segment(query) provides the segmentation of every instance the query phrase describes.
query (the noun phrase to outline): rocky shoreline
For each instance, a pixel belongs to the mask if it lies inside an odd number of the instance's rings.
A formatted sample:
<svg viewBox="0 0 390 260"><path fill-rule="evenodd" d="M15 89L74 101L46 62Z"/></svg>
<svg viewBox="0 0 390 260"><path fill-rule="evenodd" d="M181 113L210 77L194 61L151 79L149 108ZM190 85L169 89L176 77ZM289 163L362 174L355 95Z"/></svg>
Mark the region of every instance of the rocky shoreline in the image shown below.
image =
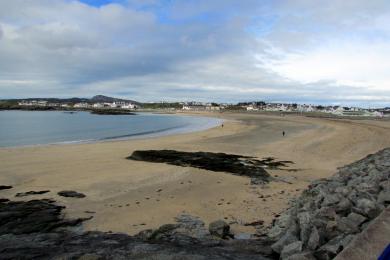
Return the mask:
<svg viewBox="0 0 390 260"><path fill-rule="evenodd" d="M378 216L390 203L390 147L342 168L331 178L318 180L312 183L299 198L292 200L288 209L276 219L271 226L263 229L256 239L241 239L230 232L228 224L221 220L210 223L208 227L198 218L188 215L179 215L174 224L166 224L155 230L145 230L134 236L100 232L83 232L80 224L89 219L79 219L69 220L62 214L63 206L56 205L55 201L50 200L12 201L0 198L0 259L130 259L280 259L332 259ZM3 185L9 190L11 186Z"/></svg>
<svg viewBox="0 0 390 260"><path fill-rule="evenodd" d="M390 149L388 148L374 154L370 155L363 159L339 169L338 173L330 178L314 181L302 195L291 203L291 208L287 210L274 222L273 226L267 234L269 238L276 241L271 248L280 255L281 259L332 259L340 252L381 213L384 209L390 205Z"/></svg>

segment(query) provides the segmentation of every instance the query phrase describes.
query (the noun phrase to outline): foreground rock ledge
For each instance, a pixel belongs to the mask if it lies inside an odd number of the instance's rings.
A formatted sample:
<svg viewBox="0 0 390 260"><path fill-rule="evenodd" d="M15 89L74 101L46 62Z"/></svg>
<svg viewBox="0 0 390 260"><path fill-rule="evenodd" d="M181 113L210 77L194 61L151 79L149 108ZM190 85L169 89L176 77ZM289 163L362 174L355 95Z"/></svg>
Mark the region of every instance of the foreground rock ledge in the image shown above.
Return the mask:
<svg viewBox="0 0 390 260"><path fill-rule="evenodd" d="M0 259L254 259L267 260L262 255L267 253L272 254L269 242L251 241L225 241L212 236L206 230L202 221L184 215L178 220L178 224L167 224L154 231L145 231L136 236L130 236L123 234L115 234L100 232L78 232L77 226L87 219L66 220L60 212L65 208L57 205L51 200L11 201L0 199Z"/></svg>

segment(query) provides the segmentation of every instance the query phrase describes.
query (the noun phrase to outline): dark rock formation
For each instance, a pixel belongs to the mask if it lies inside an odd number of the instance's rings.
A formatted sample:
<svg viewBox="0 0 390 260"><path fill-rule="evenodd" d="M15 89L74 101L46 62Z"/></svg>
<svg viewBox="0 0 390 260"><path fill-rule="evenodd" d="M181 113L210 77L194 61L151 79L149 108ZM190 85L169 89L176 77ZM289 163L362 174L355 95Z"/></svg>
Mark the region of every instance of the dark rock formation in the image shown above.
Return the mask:
<svg viewBox="0 0 390 260"><path fill-rule="evenodd" d="M0 185L0 190L10 189L14 187L11 186L5 185Z"/></svg>
<svg viewBox="0 0 390 260"><path fill-rule="evenodd" d="M281 259L332 259L359 233L388 206L390 201L386 194L390 193L390 148L388 148L342 168L331 178L314 181L304 193L297 199L292 201L290 208L274 221L272 228L268 231L268 236L276 241L272 246L273 250L280 255Z"/></svg>
<svg viewBox="0 0 390 260"><path fill-rule="evenodd" d="M20 193L18 193L14 196L17 197L23 197L31 195L37 195L44 194L50 192L49 190L44 190L40 191L31 191Z"/></svg>
<svg viewBox="0 0 390 260"><path fill-rule="evenodd" d="M272 158L266 158L263 160L258 160L253 157L222 153L200 152L185 152L170 150L148 150L144 151L136 151L126 159L159 163L164 163L186 167L193 167L212 171L233 173L231 174L250 177L253 184L263 183L271 180L271 177L264 168L276 169L280 169L288 164L293 163L289 161L276 161Z"/></svg>
<svg viewBox="0 0 390 260"><path fill-rule="evenodd" d="M173 259L256 259L263 260L270 259L262 255L272 254L268 242L256 241L252 240L232 242L227 243L222 240L213 240L204 227L204 223L198 219L187 215L180 216L177 224L161 226L157 232L150 232L153 236L143 239L140 235L132 237L124 234L112 234L100 232L78 232L69 228L81 223L86 219L65 220L60 212L64 207L55 205L53 201L47 200L33 200L25 202L0 202L0 259Z"/></svg>
<svg viewBox="0 0 390 260"><path fill-rule="evenodd" d="M136 113L130 112L125 110L111 109L94 109L89 113L93 114L102 115L136 115Z"/></svg>
<svg viewBox="0 0 390 260"><path fill-rule="evenodd" d="M81 223L84 219L64 220L61 215L61 211L65 208L54 204L54 201L45 199L43 200L33 200L25 202L17 201L8 201L0 202L0 235L5 234L13 234L17 235L22 234L28 234L38 232L42 233L51 231L59 227L74 226Z"/></svg>
<svg viewBox="0 0 390 260"><path fill-rule="evenodd" d="M83 194L75 191L61 191L57 193L60 196L65 197L82 198L86 197L87 196Z"/></svg>

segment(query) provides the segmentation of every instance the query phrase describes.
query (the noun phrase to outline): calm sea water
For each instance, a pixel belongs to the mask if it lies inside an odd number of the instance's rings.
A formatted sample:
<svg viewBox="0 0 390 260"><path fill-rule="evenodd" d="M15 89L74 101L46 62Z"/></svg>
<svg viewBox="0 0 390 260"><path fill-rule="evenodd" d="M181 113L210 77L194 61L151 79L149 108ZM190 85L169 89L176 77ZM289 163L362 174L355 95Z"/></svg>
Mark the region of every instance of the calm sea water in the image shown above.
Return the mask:
<svg viewBox="0 0 390 260"><path fill-rule="evenodd" d="M197 131L214 127L222 123L222 120L214 118L173 115L168 115L144 113L138 113L134 116L130 115L94 115L87 112L77 112L72 114L59 111L0 111L0 147L23 146L29 145L50 144L80 142L88 142L141 137L156 136Z"/></svg>

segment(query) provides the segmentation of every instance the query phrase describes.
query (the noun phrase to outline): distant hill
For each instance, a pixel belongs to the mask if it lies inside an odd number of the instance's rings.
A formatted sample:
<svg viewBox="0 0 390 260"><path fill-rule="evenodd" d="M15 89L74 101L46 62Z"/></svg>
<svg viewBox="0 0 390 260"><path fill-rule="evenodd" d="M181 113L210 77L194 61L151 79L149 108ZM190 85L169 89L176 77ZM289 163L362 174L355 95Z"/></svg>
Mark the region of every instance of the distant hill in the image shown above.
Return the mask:
<svg viewBox="0 0 390 260"><path fill-rule="evenodd" d="M80 98L76 97L70 98L34 98L14 99L8 99L0 100L1 101L6 102L4 101L11 102L18 102L23 100L28 101L34 100L41 101L47 101L53 103L73 103L71 104L78 103L86 102L91 103L103 103L108 102L106 103L119 102L129 102L137 104L139 104L140 103L132 100L131 100L115 98L102 95L97 95L93 97L89 99L90 98Z"/></svg>
<svg viewBox="0 0 390 260"><path fill-rule="evenodd" d="M106 103L119 102L129 102L138 104L138 102L131 100L115 98L102 95L96 95L90 99L90 102L97 102L101 103L108 102Z"/></svg>

